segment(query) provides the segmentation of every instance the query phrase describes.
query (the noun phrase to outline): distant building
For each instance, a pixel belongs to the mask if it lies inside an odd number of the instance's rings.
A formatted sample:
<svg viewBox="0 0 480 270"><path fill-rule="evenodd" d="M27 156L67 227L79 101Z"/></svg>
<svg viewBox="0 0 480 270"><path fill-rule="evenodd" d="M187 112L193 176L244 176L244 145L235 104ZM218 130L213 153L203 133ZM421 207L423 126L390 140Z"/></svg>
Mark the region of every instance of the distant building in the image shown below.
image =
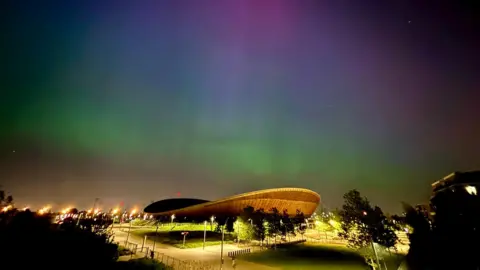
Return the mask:
<svg viewBox="0 0 480 270"><path fill-rule="evenodd" d="M188 199L178 198L159 201L151 204L145 208L144 212L158 217L187 218L207 218L212 216L219 217L235 217L243 213L244 209L250 206L256 210L263 209L266 213L270 212L272 208L275 208L282 214L284 210L291 216L295 216L297 211L301 211L306 218L310 217L315 211L320 203L320 195L313 191L301 188L278 188L257 191L236 195L218 200L212 201L208 201L196 199Z"/></svg>
<svg viewBox="0 0 480 270"><path fill-rule="evenodd" d="M432 234L435 258L448 258L447 262L451 262L453 265L441 265L446 269L479 269L479 262L478 258L479 250L477 246L480 241L480 197L478 193L480 190L480 171L472 171L468 172L455 172L432 184L432 194L430 202L432 210L435 214L433 217ZM442 264L445 264L445 260L441 260Z"/></svg>
<svg viewBox="0 0 480 270"><path fill-rule="evenodd" d="M456 172L452 173L437 181L432 184L432 197L434 197L439 193L447 191L462 190L462 192L466 192L470 194L477 195L477 188L480 188L480 171L470 171L468 172Z"/></svg>
<svg viewBox="0 0 480 270"><path fill-rule="evenodd" d="M450 225L454 223L461 223L467 220L478 220L477 216L480 211L480 193L480 171L470 171L468 172L454 172L437 181L432 184L432 195L430 201L431 210L435 216L436 219L448 220Z"/></svg>

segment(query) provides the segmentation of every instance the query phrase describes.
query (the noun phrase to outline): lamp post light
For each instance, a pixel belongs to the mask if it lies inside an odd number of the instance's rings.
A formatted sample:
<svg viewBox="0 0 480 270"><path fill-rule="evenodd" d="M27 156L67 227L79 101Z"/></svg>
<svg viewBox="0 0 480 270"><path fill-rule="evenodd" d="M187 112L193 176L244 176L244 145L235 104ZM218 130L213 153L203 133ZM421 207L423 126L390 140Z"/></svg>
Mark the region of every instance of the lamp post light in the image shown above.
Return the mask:
<svg viewBox="0 0 480 270"><path fill-rule="evenodd" d="M155 234L154 240L153 244L152 251L156 251L155 250L156 239L158 234L159 223L157 221L157 224Z"/></svg>
<svg viewBox="0 0 480 270"><path fill-rule="evenodd" d="M205 250L206 239L206 235L207 221L204 221L204 237L203 246L203 250Z"/></svg>
<svg viewBox="0 0 480 270"><path fill-rule="evenodd" d="M211 216L210 220L211 222L211 231L213 231L213 223L215 219L215 216Z"/></svg>
<svg viewBox="0 0 480 270"><path fill-rule="evenodd" d="M220 270L224 269L223 268L224 261L223 257L223 253L224 237L225 227L228 222L229 218L228 216L227 219L226 219L223 227L222 228L222 232L221 249L221 265Z"/></svg>
<svg viewBox="0 0 480 270"><path fill-rule="evenodd" d="M132 221L130 221L130 225L129 228L125 242L125 246L127 246L128 241L132 225Z"/></svg>
<svg viewBox="0 0 480 270"><path fill-rule="evenodd" d="M171 217L171 222L173 225L173 222L175 218L175 214L172 214Z"/></svg>

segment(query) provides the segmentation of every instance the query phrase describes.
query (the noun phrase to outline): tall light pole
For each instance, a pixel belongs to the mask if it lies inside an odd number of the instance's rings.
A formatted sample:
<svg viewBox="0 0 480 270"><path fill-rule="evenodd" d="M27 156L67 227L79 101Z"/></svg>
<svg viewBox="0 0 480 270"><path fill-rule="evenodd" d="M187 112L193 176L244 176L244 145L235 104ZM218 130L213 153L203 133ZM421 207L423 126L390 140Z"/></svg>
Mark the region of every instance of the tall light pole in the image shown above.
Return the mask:
<svg viewBox="0 0 480 270"><path fill-rule="evenodd" d="M220 270L224 269L223 268L224 261L223 257L223 253L224 237L225 227L228 222L229 218L228 216L223 227L222 228L222 233L221 250L221 265Z"/></svg>
<svg viewBox="0 0 480 270"><path fill-rule="evenodd" d="M172 214L171 217L171 222L173 226L173 222L175 218L175 214Z"/></svg>
<svg viewBox="0 0 480 270"><path fill-rule="evenodd" d="M204 221L204 237L203 246L203 250L205 250L206 236L207 221Z"/></svg>
<svg viewBox="0 0 480 270"><path fill-rule="evenodd" d="M95 198L94 203L92 210L95 210L98 202L100 199L99 198Z"/></svg>
<svg viewBox="0 0 480 270"><path fill-rule="evenodd" d="M210 220L211 222L211 231L213 231L213 221L215 220L215 216L211 216Z"/></svg>
<svg viewBox="0 0 480 270"><path fill-rule="evenodd" d="M130 221L130 225L129 228L125 242L125 246L126 246L128 242L129 236L131 229L132 225L132 221Z"/></svg>
<svg viewBox="0 0 480 270"><path fill-rule="evenodd" d="M157 239L159 225L157 220L157 224L155 234L154 240L153 244L152 251L155 251L156 237Z"/></svg>

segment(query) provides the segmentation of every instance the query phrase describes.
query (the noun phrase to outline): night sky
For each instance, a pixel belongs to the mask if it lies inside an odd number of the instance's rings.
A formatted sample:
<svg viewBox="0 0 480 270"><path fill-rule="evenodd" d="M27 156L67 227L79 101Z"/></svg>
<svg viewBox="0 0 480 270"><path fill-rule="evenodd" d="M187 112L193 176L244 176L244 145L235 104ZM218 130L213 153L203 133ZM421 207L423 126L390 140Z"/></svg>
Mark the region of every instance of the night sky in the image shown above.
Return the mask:
<svg viewBox="0 0 480 270"><path fill-rule="evenodd" d="M480 45L478 21L474 21L476 11L472 7L439 3L444 1L298 1L242 0L218 1L203 0L181 1L39 1L4 0L0 5L0 185L16 198L17 206L39 207L43 205L91 207L96 197L105 209L124 201L126 207L143 206L153 200L179 196L212 199L264 188L292 186L309 188L319 193L326 207L338 207L346 190L356 188L387 211L400 211L402 201L414 203L427 202L432 182L455 170L480 169Z"/></svg>

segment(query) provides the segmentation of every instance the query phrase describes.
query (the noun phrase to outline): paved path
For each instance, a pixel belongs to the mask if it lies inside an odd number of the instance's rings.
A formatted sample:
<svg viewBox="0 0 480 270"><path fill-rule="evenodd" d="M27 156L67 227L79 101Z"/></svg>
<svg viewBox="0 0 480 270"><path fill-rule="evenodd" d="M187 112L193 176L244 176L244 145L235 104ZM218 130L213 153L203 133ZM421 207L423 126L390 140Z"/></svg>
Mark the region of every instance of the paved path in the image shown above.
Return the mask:
<svg viewBox="0 0 480 270"><path fill-rule="evenodd" d="M163 244L157 242L155 245L155 251L159 252L171 257L184 261L200 261L211 264L220 266L220 246L207 246L204 251L203 248L183 249L176 248L172 246ZM249 269L254 270L271 270L278 269L237 259L237 270L245 270ZM229 270L233 269L231 265L231 260L227 255L228 252L240 249L234 245L224 245L224 269ZM127 237L127 233L113 228L115 235L115 241L124 244ZM137 244L139 249L142 246L143 238L131 233L128 237L128 242ZM145 246L152 250L153 247L153 241L147 239Z"/></svg>

